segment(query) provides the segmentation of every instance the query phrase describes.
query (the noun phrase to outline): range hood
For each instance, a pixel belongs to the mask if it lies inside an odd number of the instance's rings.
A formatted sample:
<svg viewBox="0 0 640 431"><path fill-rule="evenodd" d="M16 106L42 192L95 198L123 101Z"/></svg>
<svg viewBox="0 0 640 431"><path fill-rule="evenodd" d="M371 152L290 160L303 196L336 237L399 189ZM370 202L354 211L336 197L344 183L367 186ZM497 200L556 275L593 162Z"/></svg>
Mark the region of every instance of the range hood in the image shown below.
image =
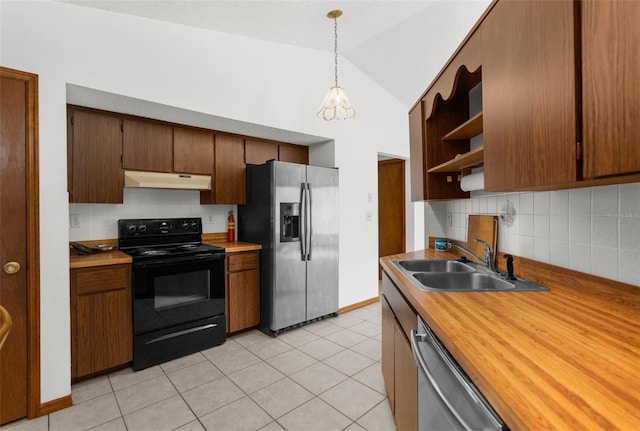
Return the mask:
<svg viewBox="0 0 640 431"><path fill-rule="evenodd" d="M151 188L174 189L201 190L211 190L211 176L186 174L149 172L133 171L125 171L124 176L125 182L123 186L133 188Z"/></svg>

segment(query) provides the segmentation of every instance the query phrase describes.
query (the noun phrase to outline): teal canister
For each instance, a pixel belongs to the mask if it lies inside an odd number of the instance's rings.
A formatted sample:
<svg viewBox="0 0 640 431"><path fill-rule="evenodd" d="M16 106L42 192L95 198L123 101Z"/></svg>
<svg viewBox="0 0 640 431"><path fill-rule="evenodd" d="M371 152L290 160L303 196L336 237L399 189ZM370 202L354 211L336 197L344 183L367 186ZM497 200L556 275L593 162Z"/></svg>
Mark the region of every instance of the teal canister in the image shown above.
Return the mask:
<svg viewBox="0 0 640 431"><path fill-rule="evenodd" d="M435 241L435 245L434 247L436 251L443 251L447 249L447 240L445 239L436 239Z"/></svg>

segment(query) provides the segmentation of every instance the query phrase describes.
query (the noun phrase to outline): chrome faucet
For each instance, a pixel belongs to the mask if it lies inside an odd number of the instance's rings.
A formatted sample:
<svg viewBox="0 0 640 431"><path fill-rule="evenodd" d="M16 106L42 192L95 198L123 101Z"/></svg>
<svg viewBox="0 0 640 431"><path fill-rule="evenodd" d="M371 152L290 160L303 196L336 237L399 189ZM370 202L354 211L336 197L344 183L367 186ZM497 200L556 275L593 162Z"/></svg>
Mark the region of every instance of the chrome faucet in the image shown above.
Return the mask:
<svg viewBox="0 0 640 431"><path fill-rule="evenodd" d="M492 272L497 272L495 265L495 261L493 251L490 245L485 241L477 238L473 238L473 240L482 244L484 251L484 258L477 255L463 246L455 243L448 242L446 247L451 248L455 247L463 251L478 260L484 263L485 266Z"/></svg>

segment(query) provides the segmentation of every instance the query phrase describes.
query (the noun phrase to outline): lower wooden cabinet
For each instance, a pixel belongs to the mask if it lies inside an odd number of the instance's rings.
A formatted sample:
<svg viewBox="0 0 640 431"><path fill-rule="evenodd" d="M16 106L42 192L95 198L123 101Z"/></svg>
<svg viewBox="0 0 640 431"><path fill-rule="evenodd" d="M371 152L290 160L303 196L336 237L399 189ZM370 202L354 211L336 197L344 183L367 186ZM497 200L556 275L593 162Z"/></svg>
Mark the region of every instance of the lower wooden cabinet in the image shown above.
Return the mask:
<svg viewBox="0 0 640 431"><path fill-rule="evenodd" d="M398 431L417 431L418 412L417 401L418 396L417 387L418 371L408 337L411 330L417 328L417 315L404 299L385 273L383 273L382 294L381 300L382 308L382 372L390 405Z"/></svg>
<svg viewBox="0 0 640 431"><path fill-rule="evenodd" d="M260 323L260 284L259 251L249 251L245 252L231 253L227 255L227 301L228 307L227 320L227 331L230 333L255 326Z"/></svg>
<svg viewBox="0 0 640 431"><path fill-rule="evenodd" d="M74 269L71 270L71 366L73 379L90 375L131 362L133 356L132 345L131 278L131 266L126 264Z"/></svg>

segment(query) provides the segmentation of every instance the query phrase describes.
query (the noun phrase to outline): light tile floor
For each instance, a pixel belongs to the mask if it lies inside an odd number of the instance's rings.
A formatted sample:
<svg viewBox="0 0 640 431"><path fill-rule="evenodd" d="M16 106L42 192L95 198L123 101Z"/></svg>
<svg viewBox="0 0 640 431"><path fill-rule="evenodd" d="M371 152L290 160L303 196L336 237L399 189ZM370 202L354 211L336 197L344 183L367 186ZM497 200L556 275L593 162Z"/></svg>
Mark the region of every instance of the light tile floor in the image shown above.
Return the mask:
<svg viewBox="0 0 640 431"><path fill-rule="evenodd" d="M60 431L83 430L106 431L159 431L168 430L191 431L275 430L302 431L361 430L376 431L395 430L381 372L380 317L380 303L371 305L296 329L274 338L254 329L231 337L223 345L137 372L127 369L72 385L73 406L38 419L20 421L0 427L0 431Z"/></svg>

